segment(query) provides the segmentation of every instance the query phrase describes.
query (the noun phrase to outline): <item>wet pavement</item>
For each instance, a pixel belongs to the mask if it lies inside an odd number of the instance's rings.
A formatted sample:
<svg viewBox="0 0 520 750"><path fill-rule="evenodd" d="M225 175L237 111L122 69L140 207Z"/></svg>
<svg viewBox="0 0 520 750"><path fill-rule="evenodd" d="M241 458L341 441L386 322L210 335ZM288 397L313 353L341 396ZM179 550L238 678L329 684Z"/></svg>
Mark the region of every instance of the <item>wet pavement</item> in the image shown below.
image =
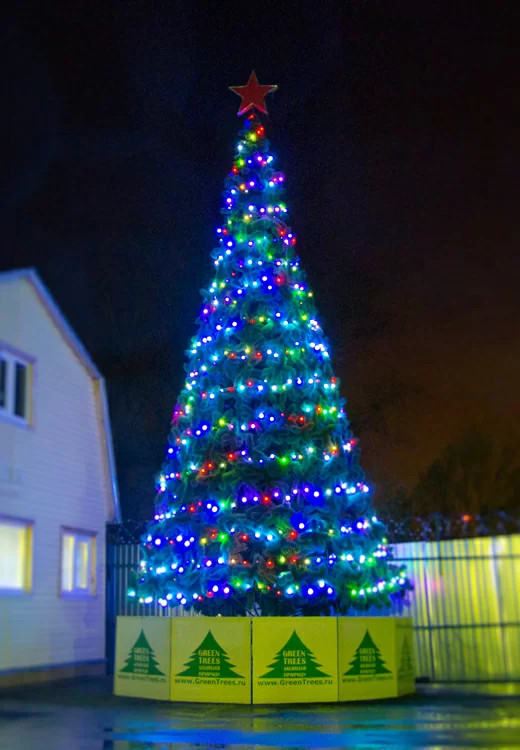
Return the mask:
<svg viewBox="0 0 520 750"><path fill-rule="evenodd" d="M189 750L243 749L262 750L269 748L361 749L365 750L421 748L435 750L459 748L492 748L502 750L520 749L520 684L507 685L419 686L417 696L387 702L283 707L216 706L164 703L112 696L110 683L107 679L92 678L79 681L0 692L0 750Z"/></svg>

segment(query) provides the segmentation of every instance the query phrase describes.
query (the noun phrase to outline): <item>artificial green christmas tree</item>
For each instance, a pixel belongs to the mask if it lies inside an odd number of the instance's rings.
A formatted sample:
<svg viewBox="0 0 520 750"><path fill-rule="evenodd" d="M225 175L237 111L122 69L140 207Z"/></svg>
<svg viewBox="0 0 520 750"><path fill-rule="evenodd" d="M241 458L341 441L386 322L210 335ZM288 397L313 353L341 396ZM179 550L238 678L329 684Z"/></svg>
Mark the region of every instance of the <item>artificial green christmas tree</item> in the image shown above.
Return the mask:
<svg viewBox="0 0 520 750"><path fill-rule="evenodd" d="M157 668L158 662L155 658L154 652L147 640L143 630L142 630L136 642L132 648L128 657L125 661L125 666L120 671L124 673L129 673L145 675L163 676L165 674Z"/></svg>
<svg viewBox="0 0 520 750"><path fill-rule="evenodd" d="M187 669L179 673L179 676L195 677L232 678L241 678L242 676L233 671L229 658L226 652L219 644L214 637L210 630L208 633L185 665Z"/></svg>
<svg viewBox="0 0 520 750"><path fill-rule="evenodd" d="M159 477L155 517L145 537L138 586L129 593L147 604L156 601L164 607L182 605L210 614L246 614L254 611L263 615L345 613L351 608L387 607L392 595L401 595L409 585L402 567L389 565L386 533L370 506L369 491L358 463L358 446L350 431L337 377L332 368L328 342L319 323L313 295L295 251L296 237L288 225L283 173L276 168L262 124L254 109L266 113L263 96L275 87L260 86L253 76L246 87L234 87L243 99L239 114L247 113L224 190L221 226L217 230L219 245L213 253L214 277L203 296L197 332L188 351L187 378L174 410L165 466Z"/></svg>
<svg viewBox="0 0 520 750"><path fill-rule="evenodd" d="M261 675L261 679L317 678L330 676L320 670L312 651L306 646L296 632L295 630L285 645L277 653L273 663L269 667L270 671L265 674Z"/></svg>
<svg viewBox="0 0 520 750"><path fill-rule="evenodd" d="M386 667L380 651L376 645L367 628L367 630L356 652L353 661L349 663L351 668L343 674L350 676L365 675L391 674L390 670Z"/></svg>

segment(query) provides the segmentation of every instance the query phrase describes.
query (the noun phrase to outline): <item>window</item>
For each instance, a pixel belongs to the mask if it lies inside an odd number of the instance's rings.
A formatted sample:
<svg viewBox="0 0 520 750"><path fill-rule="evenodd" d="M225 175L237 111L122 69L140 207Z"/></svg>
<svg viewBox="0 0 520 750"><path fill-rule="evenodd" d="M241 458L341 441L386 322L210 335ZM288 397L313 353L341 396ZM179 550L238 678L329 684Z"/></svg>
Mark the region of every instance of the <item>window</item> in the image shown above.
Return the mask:
<svg viewBox="0 0 520 750"><path fill-rule="evenodd" d="M0 591L12 591L27 592L31 589L32 549L32 526L31 522L10 518L0 517Z"/></svg>
<svg viewBox="0 0 520 750"><path fill-rule="evenodd" d="M95 537L93 533L63 529L62 535L61 590L63 594L80 594L93 595L95 591Z"/></svg>
<svg viewBox="0 0 520 750"><path fill-rule="evenodd" d="M0 415L8 416L16 421L27 423L29 419L29 411L30 407L29 398L29 381L31 364L20 356L5 350L0 350Z"/></svg>

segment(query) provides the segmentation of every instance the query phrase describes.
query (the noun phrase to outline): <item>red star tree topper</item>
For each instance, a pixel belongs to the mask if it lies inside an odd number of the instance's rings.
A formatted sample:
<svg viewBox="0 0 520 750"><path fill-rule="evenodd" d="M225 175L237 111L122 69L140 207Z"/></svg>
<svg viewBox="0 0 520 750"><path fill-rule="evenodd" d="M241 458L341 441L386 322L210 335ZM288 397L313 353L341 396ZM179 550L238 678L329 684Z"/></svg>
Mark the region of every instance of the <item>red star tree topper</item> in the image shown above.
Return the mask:
<svg viewBox="0 0 520 750"><path fill-rule="evenodd" d="M277 89L277 85L260 85L255 72L253 71L250 76L248 83L244 86L240 86L228 87L241 97L242 101L238 111L238 117L251 109L254 108L267 115L267 109L264 100L266 95Z"/></svg>

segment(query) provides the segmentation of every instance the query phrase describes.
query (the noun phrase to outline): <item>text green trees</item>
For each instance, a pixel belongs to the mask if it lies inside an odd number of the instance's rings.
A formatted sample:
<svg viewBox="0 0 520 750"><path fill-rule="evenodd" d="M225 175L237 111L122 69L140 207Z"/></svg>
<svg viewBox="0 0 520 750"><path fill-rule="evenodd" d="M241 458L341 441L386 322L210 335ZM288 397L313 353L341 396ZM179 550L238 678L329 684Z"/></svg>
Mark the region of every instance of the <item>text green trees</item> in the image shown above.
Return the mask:
<svg viewBox="0 0 520 750"><path fill-rule="evenodd" d="M126 660L125 666L119 672L145 675L164 676L164 673L158 669L157 662L154 653L147 640L143 630L141 632L130 652L129 656Z"/></svg>
<svg viewBox="0 0 520 750"><path fill-rule="evenodd" d="M199 646L192 654L189 661L184 665L188 668L177 675L180 676L193 677L234 678L242 678L242 675L237 674L233 669L225 650L221 647L214 637L210 630L207 634Z"/></svg>
<svg viewBox="0 0 520 750"><path fill-rule="evenodd" d="M387 674L392 673L386 667L380 651L376 646L367 628L367 630L356 652L353 660L350 664L350 669L343 674L349 676Z"/></svg>
<svg viewBox="0 0 520 750"><path fill-rule="evenodd" d="M321 665L317 664L316 660L312 652L302 641L294 630L293 633L283 648L278 651L273 662L269 667L270 671L260 677L261 679L268 678L276 679L299 678L311 678L328 677L330 676L318 669Z"/></svg>

